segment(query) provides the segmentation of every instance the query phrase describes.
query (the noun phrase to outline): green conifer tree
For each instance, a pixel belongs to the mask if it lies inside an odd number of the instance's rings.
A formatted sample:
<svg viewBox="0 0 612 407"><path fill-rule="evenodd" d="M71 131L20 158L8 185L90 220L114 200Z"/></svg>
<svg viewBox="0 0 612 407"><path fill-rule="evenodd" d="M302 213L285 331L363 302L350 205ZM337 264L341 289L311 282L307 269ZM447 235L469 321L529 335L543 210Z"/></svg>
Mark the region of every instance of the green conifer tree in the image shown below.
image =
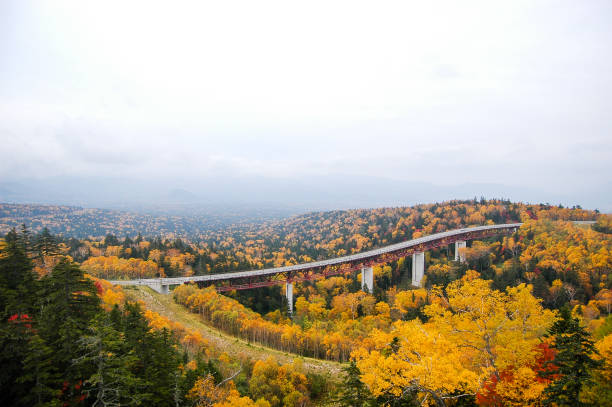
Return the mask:
<svg viewBox="0 0 612 407"><path fill-rule="evenodd" d="M147 322L138 304L126 304L125 327L124 335L128 344L136 356L138 361L134 367L135 375L143 381L145 395L142 400L144 405L167 406L174 406L174 395L177 379L175 372L179 367L181 360L180 354L177 349L176 342L172 337L170 332L166 330L151 332Z"/></svg>
<svg viewBox="0 0 612 407"><path fill-rule="evenodd" d="M84 371L92 368L92 374L83 383L83 389L93 406L106 406L139 405L144 395L141 392L143 385L142 380L133 375L133 368L137 362L137 357L129 348L121 335L114 327L109 314L102 312L94 318L86 335L79 339L78 357L72 361L77 365L85 365Z"/></svg>
<svg viewBox="0 0 612 407"><path fill-rule="evenodd" d="M345 376L342 382L340 393L338 396L337 401L342 407L363 407L368 405L368 403L371 399L371 395L366 387L360 378L360 372L354 360L351 360L348 366L344 367Z"/></svg>
<svg viewBox="0 0 612 407"><path fill-rule="evenodd" d="M553 324L549 331L548 335L554 338L552 347L556 352L555 359L547 363L554 368L545 370L540 374L544 377L554 377L555 379L544 391L544 404L559 406L579 406L584 405L580 400L580 394L583 387L592 384L592 373L601 366L601 362L591 358L596 354L596 350L588 332L581 326L578 319L572 317L569 307L565 306L560 311L560 319Z"/></svg>
<svg viewBox="0 0 612 407"><path fill-rule="evenodd" d="M22 236L13 229L5 237L5 245L0 252L0 396L0 405L32 405L30 404L20 404L23 396L30 390L23 383L16 383L16 379L24 374L23 361L28 354L28 340L32 333L32 326L34 322L32 318L36 302L37 281L32 270L33 266L26 252L27 246Z"/></svg>
<svg viewBox="0 0 612 407"><path fill-rule="evenodd" d="M59 389L53 386L59 382L60 375L53 363L53 354L51 348L36 334L29 334L27 350L23 359L23 371L21 376L17 379L17 383L23 386L24 390L19 400L19 405L41 407L54 407L60 405L59 396Z"/></svg>
<svg viewBox="0 0 612 407"><path fill-rule="evenodd" d="M65 388L63 393L66 398L70 400L75 397L81 397L82 391L74 387L85 378L90 376L92 367L83 365L74 365L73 360L78 357L77 350L77 344L80 338L84 336L92 319L100 310L100 301L94 283L85 276L78 266L64 259L55 267L49 275L42 279L42 287L40 295L40 303L41 315L39 323L39 334L53 351L53 364L62 374Z"/></svg>

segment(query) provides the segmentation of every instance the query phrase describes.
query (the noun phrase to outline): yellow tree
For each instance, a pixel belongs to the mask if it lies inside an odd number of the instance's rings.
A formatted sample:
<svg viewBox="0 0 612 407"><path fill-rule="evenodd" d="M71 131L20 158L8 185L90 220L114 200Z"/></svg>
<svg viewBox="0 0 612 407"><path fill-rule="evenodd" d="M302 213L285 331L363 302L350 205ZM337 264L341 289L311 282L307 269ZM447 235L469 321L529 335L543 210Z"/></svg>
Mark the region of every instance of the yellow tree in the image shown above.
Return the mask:
<svg viewBox="0 0 612 407"><path fill-rule="evenodd" d="M253 403L253 400L246 396L242 397L238 391L232 388L224 401L218 402L212 405L215 407L270 407L270 403L262 398Z"/></svg>
<svg viewBox="0 0 612 407"><path fill-rule="evenodd" d="M370 338L374 343L374 349L370 353L362 347L352 354L357 361L357 366L363 374L361 378L375 396L388 395L399 397L408 394L416 394L423 406L432 401L439 406L445 406L444 400L461 397L466 394L475 394L478 388L478 374L464 367L469 365L469 361L459 347L442 332L429 325L424 325L417 320L406 322L397 322L390 333L375 330Z"/></svg>
<svg viewBox="0 0 612 407"><path fill-rule="evenodd" d="M537 377L525 370L533 366L538 354L538 345L542 336L555 320L554 312L544 309L541 305L541 301L531 294L531 287L524 284L514 287L508 288L506 293L490 289L490 281L475 278L478 273L468 272L466 277L449 285L441 301L425 307L425 313L431 318L430 323L447 336L464 354L469 356L470 364L469 368L478 374L481 381L493 376L496 382L500 382L502 372L515 372L514 376L506 373L505 377Z"/></svg>
<svg viewBox="0 0 612 407"><path fill-rule="evenodd" d="M476 278L479 274L470 270L464 279L451 283L443 295L438 289L433 291L438 297L434 303L425 307L425 312L430 318L429 323L409 322L397 322L390 333L374 331L366 343L374 343L372 352L362 348L353 353L363 374L363 380L375 395L388 394L395 396L415 392L424 406L432 400L441 407L447 398L476 393L488 379L501 386L499 391L515 399L524 394L524 404L537 397L544 386L527 386L532 378L538 377L533 367L539 354L537 346L542 336L554 320L554 313L542 308L540 301L531 294L530 287L523 285L508 289L506 293L490 289L490 282Z"/></svg>
<svg viewBox="0 0 612 407"><path fill-rule="evenodd" d="M593 382L584 393L581 398L593 405L612 405L612 334L609 334L596 343L595 346L598 352L598 358L604 363L600 370L593 372Z"/></svg>
<svg viewBox="0 0 612 407"><path fill-rule="evenodd" d="M269 402L272 407L276 407L285 406L289 407L305 405L308 401L307 392L307 380L306 376L299 372L299 368L296 364L279 366L271 357L264 361L260 360L254 364L251 378L249 382L249 389L252 396L259 399L263 398Z"/></svg>
<svg viewBox="0 0 612 407"><path fill-rule="evenodd" d="M187 398L192 401L196 407L210 407L216 403L224 401L228 397L227 390L220 386L216 386L212 375L208 374L205 378L198 378L193 387L187 394Z"/></svg>

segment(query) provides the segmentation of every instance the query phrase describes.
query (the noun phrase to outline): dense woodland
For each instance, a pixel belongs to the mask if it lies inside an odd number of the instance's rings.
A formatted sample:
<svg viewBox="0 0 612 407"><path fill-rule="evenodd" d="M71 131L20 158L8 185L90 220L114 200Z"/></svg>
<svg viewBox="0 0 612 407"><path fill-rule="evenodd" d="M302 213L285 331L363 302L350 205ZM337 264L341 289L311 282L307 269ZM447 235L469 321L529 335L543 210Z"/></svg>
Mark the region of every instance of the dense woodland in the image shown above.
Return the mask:
<svg viewBox="0 0 612 407"><path fill-rule="evenodd" d="M125 397L118 405L253 405L292 406L331 404L350 406L381 405L612 405L612 217L578 208L523 204L504 201L469 200L411 207L314 213L275 222L204 231L197 238L135 235L80 239L54 236L46 229L30 237L26 231L8 233L2 251L3 345L7 343L3 362L16 367L3 378L2 386L19 377L11 400L24 406L36 387L41 403L98 405L95 397ZM254 362L232 359L222 350L212 348L199 334L129 301L125 292L102 279L205 274L292 264L352 253L458 227L517 221L525 223L515 234L471 242L465 250L466 263L455 262L451 247L432 250L426 255L426 274L423 288L410 287L410 258L375 267L375 293L362 293L358 274L296 284L294 314L288 316L281 286L219 295L212 287L180 286L173 291L173 298L211 325L232 335L287 352L347 363L343 383L299 372L299 366L282 366L271 360ZM154 360L148 373L143 370L138 345L146 342L164 357L163 397L146 387L156 380ZM72 312L84 304L77 323L56 309L70 303L53 304L54 292L68 270L79 282L67 297L75 300ZM127 377L108 393L100 383L117 383L116 377L104 378L104 368ZM568 220L598 220L593 226L572 223ZM35 348L47 349L34 360L28 361ZM142 336L134 340L133 324L139 325ZM71 349L59 351L70 335ZM29 301L21 300L25 292L34 293Z"/></svg>
<svg viewBox="0 0 612 407"><path fill-rule="evenodd" d="M198 236L202 230L207 230L223 228L231 224L258 223L284 217L294 212L288 209L277 209L230 206L166 205L150 206L133 211L87 208L61 205L17 204L0 203L0 234L4 235L13 228L18 228L25 224L28 229L36 233L40 232L45 228L54 234L79 238L104 236L110 234L121 236L142 234L148 236L161 235Z"/></svg>
<svg viewBox="0 0 612 407"><path fill-rule="evenodd" d="M121 288L87 275L67 256L48 254L56 260L50 272L42 277L33 271L42 261L37 255L41 239L33 239L27 234L13 231L8 233L0 246L0 362L3 368L0 372L0 404L8 406L120 406L124 405L165 406L267 407L285 405L308 405L324 396L327 386L324 377L303 373L299 363L281 366L273 359L253 361L237 359L210 347L202 335L143 307L140 303L129 301Z"/></svg>

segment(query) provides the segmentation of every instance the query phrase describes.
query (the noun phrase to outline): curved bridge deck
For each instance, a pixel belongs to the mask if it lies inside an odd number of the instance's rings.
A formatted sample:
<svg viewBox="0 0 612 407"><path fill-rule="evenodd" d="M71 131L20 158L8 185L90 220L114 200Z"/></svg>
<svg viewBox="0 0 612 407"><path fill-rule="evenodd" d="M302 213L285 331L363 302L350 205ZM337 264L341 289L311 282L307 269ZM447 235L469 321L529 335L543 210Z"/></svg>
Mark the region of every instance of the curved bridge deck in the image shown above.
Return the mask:
<svg viewBox="0 0 612 407"><path fill-rule="evenodd" d="M279 284L289 282L308 280L352 272L367 267L392 261L431 249L457 242L483 238L501 234L511 234L520 227L522 223L491 225L459 229L438 233L360 253L320 261L281 267L217 274L183 277L129 280L111 280L111 284L126 285L147 285L159 291L167 291L167 287L171 285L178 285L190 282L197 282L201 284L215 284L218 291L238 290Z"/></svg>

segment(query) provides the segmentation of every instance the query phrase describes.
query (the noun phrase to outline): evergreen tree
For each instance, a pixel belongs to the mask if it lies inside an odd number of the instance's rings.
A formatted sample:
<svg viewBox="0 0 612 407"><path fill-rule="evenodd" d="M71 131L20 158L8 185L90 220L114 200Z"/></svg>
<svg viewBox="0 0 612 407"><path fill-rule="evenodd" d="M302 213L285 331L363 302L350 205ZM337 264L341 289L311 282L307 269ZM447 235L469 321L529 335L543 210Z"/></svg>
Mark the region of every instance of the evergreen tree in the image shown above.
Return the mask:
<svg viewBox="0 0 612 407"><path fill-rule="evenodd" d="M147 322L138 304L126 304L125 329L124 333L128 346L132 349L138 360L134 367L134 374L143 381L145 395L142 400L145 405L174 406L174 394L177 383L175 372L178 368L181 360L175 341L166 329L151 332Z"/></svg>
<svg viewBox="0 0 612 407"><path fill-rule="evenodd" d="M368 406L368 402L371 400L371 396L368 390L360 379L360 372L354 360L351 360L348 366L342 369L345 371L345 376L343 380L340 393L336 401L343 407L361 407Z"/></svg>
<svg viewBox="0 0 612 407"><path fill-rule="evenodd" d="M30 404L20 404L20 400L29 390L26 385L14 381L24 374L23 361L28 354L28 339L32 332L32 315L35 308L37 282L32 271L33 266L26 253L27 245L22 234L20 235L13 229L5 236L5 245L0 250L0 367L0 405L32 405Z"/></svg>
<svg viewBox="0 0 612 407"><path fill-rule="evenodd" d="M581 326L578 319L572 317L569 307L565 306L560 311L560 319L553 324L549 331L548 335L554 338L552 347L556 352L554 360L547 363L553 369L544 369L541 376L556 378L544 391L545 398L544 405L569 406L581 406L580 395L583 386L592 384L592 371L597 369L601 366L601 362L593 359L592 355L596 354L596 350L588 332Z"/></svg>
<svg viewBox="0 0 612 407"><path fill-rule="evenodd" d="M133 243L132 239L128 236L126 236L123 242L123 247L126 248L131 247L131 246Z"/></svg>
<svg viewBox="0 0 612 407"><path fill-rule="evenodd" d="M48 228L45 227L41 233L36 237L34 245L34 251L38 257L51 256L59 254L59 247L57 239L49 232Z"/></svg>
<svg viewBox="0 0 612 407"><path fill-rule="evenodd" d="M99 300L95 286L92 281L86 278L78 266L63 258L54 268L50 274L42 280L41 301L41 316L39 324L39 331L41 336L53 351L53 364L62 374L68 388L64 390L64 395L69 398L75 397L75 393L80 393L73 386L84 378L90 376L90 368L72 363L77 356L77 343L81 337L85 335L91 320L99 311Z"/></svg>
<svg viewBox="0 0 612 407"><path fill-rule="evenodd" d="M86 365L85 371L93 366L93 374L83 382L83 389L95 407L101 406L140 405L140 399L145 396L141 391L142 381L132 373L133 368L137 361L137 356L132 353L120 334L114 327L109 314L102 312L94 319L87 335L83 336L78 342L80 356L73 361L76 365Z"/></svg>
<svg viewBox="0 0 612 407"><path fill-rule="evenodd" d="M28 353L28 333L20 315L15 315L3 321L0 327L0 368L0 405L7 406L25 406L29 404L22 404L20 401L29 390L26 385L19 383L15 383L17 378L21 377L25 373L22 364Z"/></svg>
<svg viewBox="0 0 612 407"><path fill-rule="evenodd" d="M105 247L112 246L119 246L120 244L119 240L115 236L111 234L107 234L107 235L104 240L103 244Z"/></svg>
<svg viewBox="0 0 612 407"><path fill-rule="evenodd" d="M21 227L21 234L18 235L18 239L19 243L22 248L26 253L30 254L32 250L32 239L31 232L29 231L24 223Z"/></svg>
<svg viewBox="0 0 612 407"><path fill-rule="evenodd" d="M28 340L28 344L23 363L23 374L18 378L17 383L24 386L24 391L19 400L20 405L27 406L46 407L59 406L59 390L53 386L59 382L59 374L53 364L52 351L50 347L36 334L30 334Z"/></svg>
<svg viewBox="0 0 612 407"><path fill-rule="evenodd" d="M5 237L5 247L0 250L0 320L4 321L13 314L31 314L33 310L35 302L35 296L37 283L33 271L33 265L26 253L27 246L22 237L13 229Z"/></svg>

